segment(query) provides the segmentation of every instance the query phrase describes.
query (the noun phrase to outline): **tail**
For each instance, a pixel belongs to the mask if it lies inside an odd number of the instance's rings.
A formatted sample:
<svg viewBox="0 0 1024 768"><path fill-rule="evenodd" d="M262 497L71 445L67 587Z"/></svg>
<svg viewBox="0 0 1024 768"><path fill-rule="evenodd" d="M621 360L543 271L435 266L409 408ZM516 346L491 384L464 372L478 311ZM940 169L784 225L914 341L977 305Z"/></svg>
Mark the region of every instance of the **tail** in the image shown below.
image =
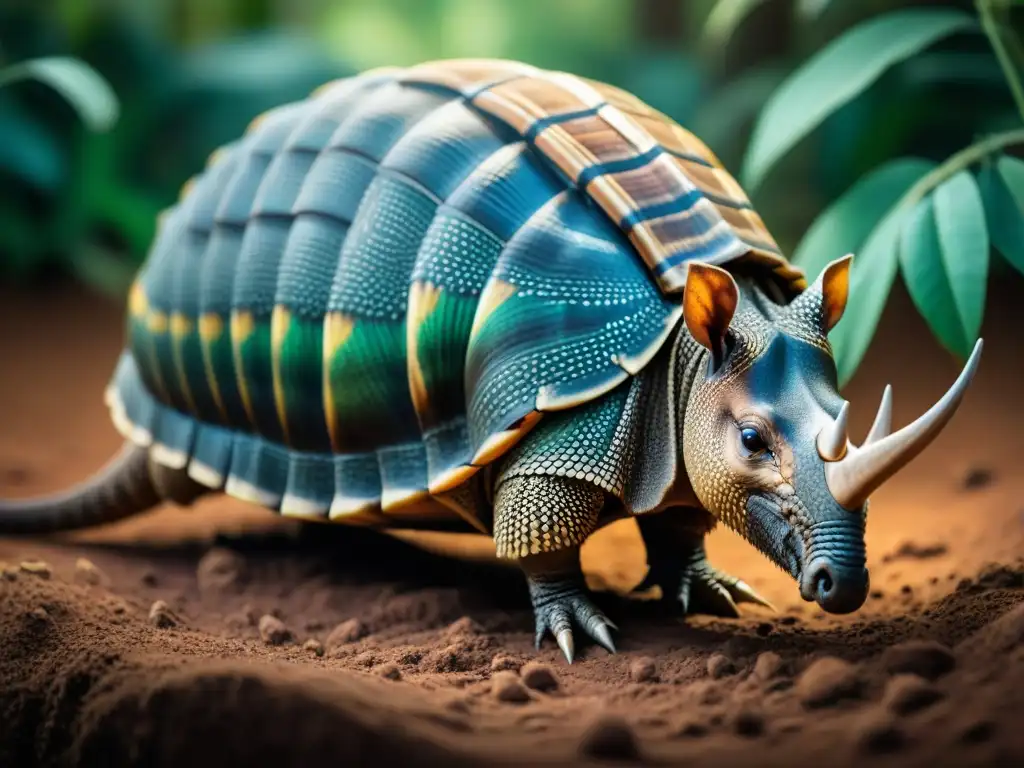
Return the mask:
<svg viewBox="0 0 1024 768"><path fill-rule="evenodd" d="M50 533L92 527L136 515L154 508L165 500L154 477L147 450L126 442L120 452L102 469L89 479L67 490L52 495L18 500L0 500L0 535L25 535Z"/></svg>

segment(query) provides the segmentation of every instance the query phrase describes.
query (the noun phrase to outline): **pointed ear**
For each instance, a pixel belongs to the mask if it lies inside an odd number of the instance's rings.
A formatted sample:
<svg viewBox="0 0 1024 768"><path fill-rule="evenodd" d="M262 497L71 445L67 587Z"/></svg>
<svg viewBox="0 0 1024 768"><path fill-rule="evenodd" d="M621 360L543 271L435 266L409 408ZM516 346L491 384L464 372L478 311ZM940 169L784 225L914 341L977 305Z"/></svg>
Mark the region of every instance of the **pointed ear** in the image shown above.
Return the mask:
<svg viewBox="0 0 1024 768"><path fill-rule="evenodd" d="M822 296L821 313L823 330L826 334L839 322L846 308L849 288L849 274L854 254L848 254L828 264L824 269L818 279Z"/></svg>
<svg viewBox="0 0 1024 768"><path fill-rule="evenodd" d="M691 263L688 269L683 298L683 311L685 322L690 333L700 344L711 351L713 369L717 369L725 359L725 336L737 308L739 297L736 282L729 272L716 266L700 263Z"/></svg>

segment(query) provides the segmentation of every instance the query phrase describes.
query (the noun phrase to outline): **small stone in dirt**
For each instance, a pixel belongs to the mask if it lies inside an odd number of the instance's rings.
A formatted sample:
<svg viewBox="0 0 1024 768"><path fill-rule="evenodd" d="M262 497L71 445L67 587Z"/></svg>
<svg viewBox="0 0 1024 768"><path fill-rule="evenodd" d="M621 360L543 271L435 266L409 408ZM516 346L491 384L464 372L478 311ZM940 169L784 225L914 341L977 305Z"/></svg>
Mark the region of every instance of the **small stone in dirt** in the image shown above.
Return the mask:
<svg viewBox="0 0 1024 768"><path fill-rule="evenodd" d="M493 657L490 666L491 671L494 672L505 670L518 671L522 663L507 655L500 654Z"/></svg>
<svg viewBox="0 0 1024 768"><path fill-rule="evenodd" d="M387 662L376 668L375 672L383 678L395 681L401 679L402 675L401 671L398 665L393 662Z"/></svg>
<svg viewBox="0 0 1024 768"><path fill-rule="evenodd" d="M34 622L43 623L49 622L51 618L50 615L45 608L40 606L32 609L27 613L28 617Z"/></svg>
<svg viewBox="0 0 1024 768"><path fill-rule="evenodd" d="M990 469L982 467L976 467L969 470L964 476L962 482L962 487L966 490L975 490L986 487L992 483L994 479L994 473Z"/></svg>
<svg viewBox="0 0 1024 768"><path fill-rule="evenodd" d="M218 592L238 590L245 582L246 566L244 558L236 552L220 547L213 547L199 561L196 572L199 589L203 591Z"/></svg>
<svg viewBox="0 0 1024 768"><path fill-rule="evenodd" d="M470 617L465 616L458 619L447 627L444 634L450 638L468 635L477 635L483 633L483 628Z"/></svg>
<svg viewBox="0 0 1024 768"><path fill-rule="evenodd" d="M831 706L846 698L854 698L859 696L862 685L857 669L850 663L836 657L824 657L813 662L802 674L796 683L796 691L799 699L806 708L817 708Z"/></svg>
<svg viewBox="0 0 1024 768"><path fill-rule="evenodd" d="M739 735L751 737L757 736L763 733L765 724L763 715L758 711L748 706L743 706L734 712L731 720L734 731Z"/></svg>
<svg viewBox="0 0 1024 768"><path fill-rule="evenodd" d="M493 674L491 678L491 691L493 696L500 701L511 703L522 703L530 700L529 692L520 679L515 673L503 670Z"/></svg>
<svg viewBox="0 0 1024 768"><path fill-rule="evenodd" d="M948 647L935 641L919 640L912 640L887 648L882 656L882 665L890 674L911 673L929 680L934 680L951 671L955 666L955 657Z"/></svg>
<svg viewBox="0 0 1024 768"><path fill-rule="evenodd" d="M75 563L74 577L74 581L78 583L93 586L99 585L106 580L104 575L96 565L86 558L78 558Z"/></svg>
<svg viewBox="0 0 1024 768"><path fill-rule="evenodd" d="M144 586L150 587L154 587L158 585L159 581L157 574L153 570L148 570L143 573L140 580Z"/></svg>
<svg viewBox="0 0 1024 768"><path fill-rule="evenodd" d="M281 620L268 614L261 617L259 621L259 633L262 640L269 645L282 645L291 639L291 632Z"/></svg>
<svg viewBox="0 0 1024 768"><path fill-rule="evenodd" d="M51 567L45 562L37 560L22 561L19 566L21 571L43 579L50 579L52 574Z"/></svg>
<svg viewBox="0 0 1024 768"><path fill-rule="evenodd" d="M872 754L891 753L899 750L906 744L906 737L903 731L894 721L891 716L884 713L871 714L862 720L856 727L856 740L861 750Z"/></svg>
<svg viewBox="0 0 1024 768"><path fill-rule="evenodd" d="M313 653L317 656L323 656L324 652L324 648L321 642L314 638L310 638L303 643L303 648L308 651Z"/></svg>
<svg viewBox="0 0 1024 768"><path fill-rule="evenodd" d="M556 674L551 666L538 662L530 662L523 666L521 670L521 675L523 683L529 688L540 691L550 691L559 688L559 682Z"/></svg>
<svg viewBox="0 0 1024 768"><path fill-rule="evenodd" d="M599 759L632 761L640 759L639 746L633 729L620 717L612 715L602 715L595 719L583 734L580 744L580 751L589 756Z"/></svg>
<svg viewBox="0 0 1024 768"><path fill-rule="evenodd" d="M651 682L656 680L658 676L657 667L653 659L647 657L643 657L633 661L629 668L629 676L632 681L638 683Z"/></svg>
<svg viewBox="0 0 1024 768"><path fill-rule="evenodd" d="M899 674L892 677L887 683L882 699L883 706L897 714L906 715L926 708L940 700L945 696L942 692L926 680L916 674Z"/></svg>
<svg viewBox="0 0 1024 768"><path fill-rule="evenodd" d="M776 653L771 651L761 652L757 658L753 670L753 675L757 680L766 681L780 674L783 667L783 659Z"/></svg>
<svg viewBox="0 0 1024 768"><path fill-rule="evenodd" d="M149 612L148 617L149 622L155 627L162 629L166 629L176 626L179 622L167 603L162 600L157 600L152 605Z"/></svg>
<svg viewBox="0 0 1024 768"><path fill-rule="evenodd" d="M366 634L366 629L362 622L358 619L352 618L338 624L329 634L325 643L328 650L350 643L355 642Z"/></svg>
<svg viewBox="0 0 1024 768"><path fill-rule="evenodd" d="M707 670L709 675L714 679L719 679L735 673L735 667L732 661L722 654L711 654L707 662Z"/></svg>

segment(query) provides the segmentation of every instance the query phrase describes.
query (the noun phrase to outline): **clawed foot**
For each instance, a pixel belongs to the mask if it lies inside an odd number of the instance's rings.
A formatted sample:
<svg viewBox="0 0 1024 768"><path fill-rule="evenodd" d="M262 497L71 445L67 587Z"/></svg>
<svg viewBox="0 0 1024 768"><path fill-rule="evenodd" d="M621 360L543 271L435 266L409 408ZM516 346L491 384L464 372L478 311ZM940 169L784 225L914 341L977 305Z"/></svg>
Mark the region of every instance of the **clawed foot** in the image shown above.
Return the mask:
<svg viewBox="0 0 1024 768"><path fill-rule="evenodd" d="M633 590L639 592L658 585L662 590L662 600L678 600L685 614L691 613L696 606L703 612L719 616L736 617L740 615L737 603L753 603L777 610L771 603L743 581L712 567L703 554L699 554L686 562L656 562L650 565L647 577Z"/></svg>
<svg viewBox="0 0 1024 768"><path fill-rule="evenodd" d="M583 629L587 635L610 652L615 653L610 631L617 628L592 602L582 579L568 578L562 580L529 580L529 586L536 622L535 644L538 649L547 632L551 632L569 663L573 662L575 651L573 625Z"/></svg>

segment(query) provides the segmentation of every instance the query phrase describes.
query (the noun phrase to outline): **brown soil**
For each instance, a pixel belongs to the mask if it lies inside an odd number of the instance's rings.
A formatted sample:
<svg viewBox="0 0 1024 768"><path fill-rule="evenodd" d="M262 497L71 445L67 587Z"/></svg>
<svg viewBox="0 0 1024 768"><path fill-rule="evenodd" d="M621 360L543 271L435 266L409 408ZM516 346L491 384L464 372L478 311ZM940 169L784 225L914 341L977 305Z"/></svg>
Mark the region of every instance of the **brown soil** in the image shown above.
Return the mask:
<svg viewBox="0 0 1024 768"><path fill-rule="evenodd" d="M799 599L795 585L731 532L715 531L708 549L715 564L748 580L780 607L779 615L751 607L740 620L660 617L650 603L619 597L644 575L643 555L634 526L621 522L595 536L585 549L585 565L620 631L618 654L587 646L569 667L550 642L535 653L528 600L519 573L487 562L487 541L457 539L467 560L446 559L391 537L347 528L293 524L226 498L209 499L190 510L168 509L63 539L0 541L0 765L184 765L587 764L605 761L699 765L1009 765L1024 762L1024 483L1019 471L1024 439L1018 371L1024 370L1015 307L1024 288L1019 278L994 280L981 370L958 415L938 442L874 497L868 537L873 596L855 616L825 618ZM95 470L119 445L100 399L121 343L120 309L67 287L32 294L0 290L0 493L6 497L56 490ZM939 350L899 289L862 371L849 388L855 437L865 433L885 381L894 383L896 424L907 423L942 394L959 366ZM452 545L436 535L418 543Z"/></svg>

